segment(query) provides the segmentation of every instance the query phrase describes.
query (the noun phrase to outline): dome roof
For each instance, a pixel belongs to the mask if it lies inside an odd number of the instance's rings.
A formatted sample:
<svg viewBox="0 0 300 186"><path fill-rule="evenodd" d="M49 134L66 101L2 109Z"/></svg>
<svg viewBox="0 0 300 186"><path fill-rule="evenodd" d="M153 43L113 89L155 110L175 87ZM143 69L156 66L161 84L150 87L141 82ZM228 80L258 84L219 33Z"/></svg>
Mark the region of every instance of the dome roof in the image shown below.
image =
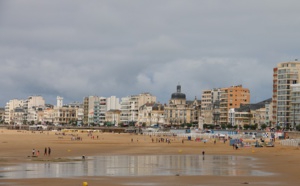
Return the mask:
<svg viewBox="0 0 300 186"><path fill-rule="evenodd" d="M181 87L179 84L177 87L177 92L172 94L171 97L171 99L186 99L186 95L183 93L181 93Z"/></svg>

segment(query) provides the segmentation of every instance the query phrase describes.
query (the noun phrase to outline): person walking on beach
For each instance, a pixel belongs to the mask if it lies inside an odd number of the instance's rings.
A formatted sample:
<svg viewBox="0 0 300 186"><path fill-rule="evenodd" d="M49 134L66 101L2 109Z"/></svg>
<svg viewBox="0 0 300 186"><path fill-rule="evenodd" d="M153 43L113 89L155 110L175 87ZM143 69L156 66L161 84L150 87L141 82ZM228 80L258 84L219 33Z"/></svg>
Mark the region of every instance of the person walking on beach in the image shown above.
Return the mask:
<svg viewBox="0 0 300 186"><path fill-rule="evenodd" d="M51 148L49 146L48 148L48 153L49 157L51 153Z"/></svg>
<svg viewBox="0 0 300 186"><path fill-rule="evenodd" d="M35 149L33 149L32 152L32 156L36 155L35 154Z"/></svg>
<svg viewBox="0 0 300 186"><path fill-rule="evenodd" d="M44 154L44 156L47 156L47 147L45 147Z"/></svg>

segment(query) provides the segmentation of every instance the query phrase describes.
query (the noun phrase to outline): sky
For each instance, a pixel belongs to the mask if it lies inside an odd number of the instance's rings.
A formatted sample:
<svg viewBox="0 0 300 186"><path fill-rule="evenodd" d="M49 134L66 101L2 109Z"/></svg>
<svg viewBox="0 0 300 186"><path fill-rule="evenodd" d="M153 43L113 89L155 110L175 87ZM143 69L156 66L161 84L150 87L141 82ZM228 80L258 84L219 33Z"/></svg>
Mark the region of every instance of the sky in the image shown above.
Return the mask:
<svg viewBox="0 0 300 186"><path fill-rule="evenodd" d="M272 83L273 69L280 62L293 61L299 58L300 30L300 0L244 0L211 0L207 1L199 0L93 0L86 1L77 0L0 0L0 107L4 107L7 102L12 99L25 99L31 96L42 95L47 103L56 104L56 96L63 96L65 104L73 102L82 102L85 96L101 96L105 97L116 96L120 98L141 93L148 92L157 97L158 102L167 103L172 93L176 92L176 87L179 83L188 100L200 99L203 90L241 85L251 91L251 103L256 103L272 97Z"/></svg>

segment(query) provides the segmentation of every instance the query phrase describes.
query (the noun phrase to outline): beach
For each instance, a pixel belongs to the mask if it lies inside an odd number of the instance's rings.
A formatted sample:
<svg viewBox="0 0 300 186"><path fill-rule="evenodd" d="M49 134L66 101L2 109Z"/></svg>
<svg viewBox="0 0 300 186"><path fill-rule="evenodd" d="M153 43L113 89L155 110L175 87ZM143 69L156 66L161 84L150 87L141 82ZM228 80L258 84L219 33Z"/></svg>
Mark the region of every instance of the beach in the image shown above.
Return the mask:
<svg viewBox="0 0 300 186"><path fill-rule="evenodd" d="M202 151L205 151L205 155L215 155L248 156L254 158L259 162L259 170L272 173L272 175L264 176L213 176L209 175L201 176L188 176L180 175L158 176L128 176L124 177L120 176L98 176L63 178L46 178L12 179L0 178L0 185L47 186L57 185L72 186L81 186L85 181L89 186L100 185L114 186L121 185L183 185L187 186L202 185L222 185L226 186L245 185L298 185L300 180L298 171L300 163L299 159L300 151L298 147L281 146L278 139L275 143L275 147L264 147L260 148L250 147L239 148L238 150L233 149L229 144L218 140L214 145L214 140L210 140L205 143L201 141L198 142L177 137L162 137L170 139L170 143L156 141L157 136L150 136L122 133L107 133L95 132L90 135L85 132L67 132L63 135L61 131L45 131L41 132L23 131L0 129L0 166L5 167L16 164L28 163L33 162L48 163L60 161L70 160L74 157L80 157L124 155L190 155L197 154L201 155ZM51 148L51 154L44 155L45 148ZM32 158L33 148L35 153ZM35 157L38 150L39 156Z"/></svg>

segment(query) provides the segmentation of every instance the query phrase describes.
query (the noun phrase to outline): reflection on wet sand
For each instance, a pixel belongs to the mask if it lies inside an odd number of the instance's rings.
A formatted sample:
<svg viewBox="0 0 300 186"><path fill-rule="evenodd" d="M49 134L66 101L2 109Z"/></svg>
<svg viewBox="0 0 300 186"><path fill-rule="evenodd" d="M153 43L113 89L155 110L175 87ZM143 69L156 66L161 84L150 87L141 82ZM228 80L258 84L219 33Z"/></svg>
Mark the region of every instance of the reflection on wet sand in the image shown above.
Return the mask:
<svg viewBox="0 0 300 186"><path fill-rule="evenodd" d="M205 157L201 155L151 155L129 156L123 155L121 156L105 156L89 157L80 161L69 162L35 163L28 163L15 166L4 167L0 168L0 178L12 178L16 179L27 178L60 178L84 176L152 176L185 175L201 175L224 176L267 176L272 174L270 173L259 170L257 163L252 157L232 156L227 156L205 155Z"/></svg>

